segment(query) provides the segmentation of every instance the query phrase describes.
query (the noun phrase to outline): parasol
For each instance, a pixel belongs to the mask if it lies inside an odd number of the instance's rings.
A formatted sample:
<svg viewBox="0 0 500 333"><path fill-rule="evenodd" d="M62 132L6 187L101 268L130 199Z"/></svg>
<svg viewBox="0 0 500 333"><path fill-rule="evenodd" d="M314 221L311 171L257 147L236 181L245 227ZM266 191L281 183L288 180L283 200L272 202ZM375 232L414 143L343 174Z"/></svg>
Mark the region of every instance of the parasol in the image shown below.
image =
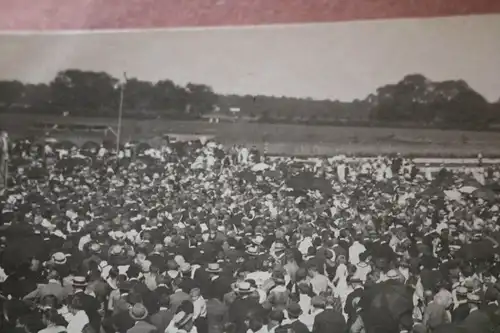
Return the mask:
<svg viewBox="0 0 500 333"><path fill-rule="evenodd" d="M471 186L464 186L459 189L459 190L461 193L465 193L469 194L477 190L477 187Z"/></svg>
<svg viewBox="0 0 500 333"><path fill-rule="evenodd" d="M252 166L251 170L255 172L263 171L268 169L271 167L268 164L264 163L258 163L253 166Z"/></svg>
<svg viewBox="0 0 500 333"><path fill-rule="evenodd" d="M60 150L71 150L71 149L76 147L76 144L68 140L63 140L65 141L61 141L55 142L54 147L55 149Z"/></svg>
<svg viewBox="0 0 500 333"><path fill-rule="evenodd" d="M462 200L462 196L460 192L456 190L445 190L444 193L447 199L453 200L459 202Z"/></svg>
<svg viewBox="0 0 500 333"><path fill-rule="evenodd" d="M99 150L100 146L98 143L92 141L88 141L84 143L81 148L82 150L87 151L95 150L95 151Z"/></svg>

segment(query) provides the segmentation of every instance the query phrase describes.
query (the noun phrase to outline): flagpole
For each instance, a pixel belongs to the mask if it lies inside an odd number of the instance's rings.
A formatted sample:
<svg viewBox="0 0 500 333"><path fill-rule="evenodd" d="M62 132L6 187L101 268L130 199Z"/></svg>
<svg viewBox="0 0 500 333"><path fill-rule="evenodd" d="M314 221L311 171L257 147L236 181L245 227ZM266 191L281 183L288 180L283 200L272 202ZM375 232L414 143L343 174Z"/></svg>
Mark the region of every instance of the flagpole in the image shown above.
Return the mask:
<svg viewBox="0 0 500 333"><path fill-rule="evenodd" d="M1 187L0 190L6 190L8 187L8 162L9 146L7 132L1 130L0 135L1 151L0 160L1 166L0 164L0 169L3 174L1 175L3 183L2 189Z"/></svg>
<svg viewBox="0 0 500 333"><path fill-rule="evenodd" d="M119 106L118 125L116 137L116 150L117 158L118 158L120 147L120 143L121 133L122 123L123 105L124 95L125 85L127 81L126 73L124 71L123 75L125 80L120 86L120 97Z"/></svg>

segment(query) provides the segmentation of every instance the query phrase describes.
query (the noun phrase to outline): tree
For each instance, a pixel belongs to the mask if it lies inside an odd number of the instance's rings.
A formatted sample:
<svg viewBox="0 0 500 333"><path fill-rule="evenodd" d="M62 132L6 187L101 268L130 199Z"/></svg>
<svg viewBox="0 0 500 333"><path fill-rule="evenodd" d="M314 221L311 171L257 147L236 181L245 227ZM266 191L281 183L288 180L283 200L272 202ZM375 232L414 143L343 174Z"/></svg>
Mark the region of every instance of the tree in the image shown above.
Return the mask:
<svg viewBox="0 0 500 333"><path fill-rule="evenodd" d="M213 92L212 88L206 85L200 84L189 83L186 85L186 89L188 96L188 106L189 112L192 117L198 117L202 115L207 113L212 112L218 100L218 96Z"/></svg>
<svg viewBox="0 0 500 333"><path fill-rule="evenodd" d="M24 85L18 81L0 81L0 106L7 108L11 107L14 104L19 103L22 97L24 89Z"/></svg>
<svg viewBox="0 0 500 333"><path fill-rule="evenodd" d="M488 102L478 93L472 89L463 80L453 81L433 82L419 74L413 74L405 77L396 84L390 84L379 88L376 95L369 98L371 120L396 123L405 122L426 125L437 125L441 127L476 128L484 127L488 118L490 107Z"/></svg>
<svg viewBox="0 0 500 333"><path fill-rule="evenodd" d="M69 110L78 113L84 112L97 113L117 108L119 98L117 86L118 80L107 73L76 70L66 70L58 73L54 80L50 84L52 104L59 109Z"/></svg>
<svg viewBox="0 0 500 333"><path fill-rule="evenodd" d="M154 87L154 101L155 109L162 110L167 110L171 115L180 114L186 109L188 93L183 87L177 85L173 82L169 80L161 80L156 83Z"/></svg>
<svg viewBox="0 0 500 333"><path fill-rule="evenodd" d="M124 104L124 109L131 109L137 112L144 110L152 109L154 106L155 95L154 94L154 85L150 82L146 81L142 81L134 78L127 80L125 85Z"/></svg>

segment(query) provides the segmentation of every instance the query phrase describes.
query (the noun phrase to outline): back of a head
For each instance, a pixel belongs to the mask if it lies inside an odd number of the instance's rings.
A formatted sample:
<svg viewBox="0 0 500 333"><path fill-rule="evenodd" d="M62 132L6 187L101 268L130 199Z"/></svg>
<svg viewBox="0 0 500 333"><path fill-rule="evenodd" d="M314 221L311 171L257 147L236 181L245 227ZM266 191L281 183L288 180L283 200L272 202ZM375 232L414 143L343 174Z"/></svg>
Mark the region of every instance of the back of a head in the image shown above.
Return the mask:
<svg viewBox="0 0 500 333"><path fill-rule="evenodd" d="M269 315L269 320L274 321L280 324L281 324L284 319L285 319L284 314L282 310L274 309L276 310L272 310Z"/></svg>

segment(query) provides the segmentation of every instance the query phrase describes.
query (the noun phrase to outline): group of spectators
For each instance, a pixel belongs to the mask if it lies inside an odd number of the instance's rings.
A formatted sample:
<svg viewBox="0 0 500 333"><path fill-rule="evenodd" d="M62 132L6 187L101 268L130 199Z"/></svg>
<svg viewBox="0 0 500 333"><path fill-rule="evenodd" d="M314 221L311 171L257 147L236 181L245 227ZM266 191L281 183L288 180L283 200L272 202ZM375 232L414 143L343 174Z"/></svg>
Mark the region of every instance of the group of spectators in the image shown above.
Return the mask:
<svg viewBox="0 0 500 333"><path fill-rule="evenodd" d="M118 153L113 148L91 142L80 147L67 142L35 142L25 139L15 141L9 149L9 180L1 194L0 246L1 332L42 333L300 333L499 332L500 322L500 231L498 190L499 172L495 167L482 167L480 176L469 171L445 169L431 175L400 156L348 162L343 156L306 164L291 158L270 158L256 150L239 146L228 149L213 142L165 143L155 148L136 143L123 145Z"/></svg>

